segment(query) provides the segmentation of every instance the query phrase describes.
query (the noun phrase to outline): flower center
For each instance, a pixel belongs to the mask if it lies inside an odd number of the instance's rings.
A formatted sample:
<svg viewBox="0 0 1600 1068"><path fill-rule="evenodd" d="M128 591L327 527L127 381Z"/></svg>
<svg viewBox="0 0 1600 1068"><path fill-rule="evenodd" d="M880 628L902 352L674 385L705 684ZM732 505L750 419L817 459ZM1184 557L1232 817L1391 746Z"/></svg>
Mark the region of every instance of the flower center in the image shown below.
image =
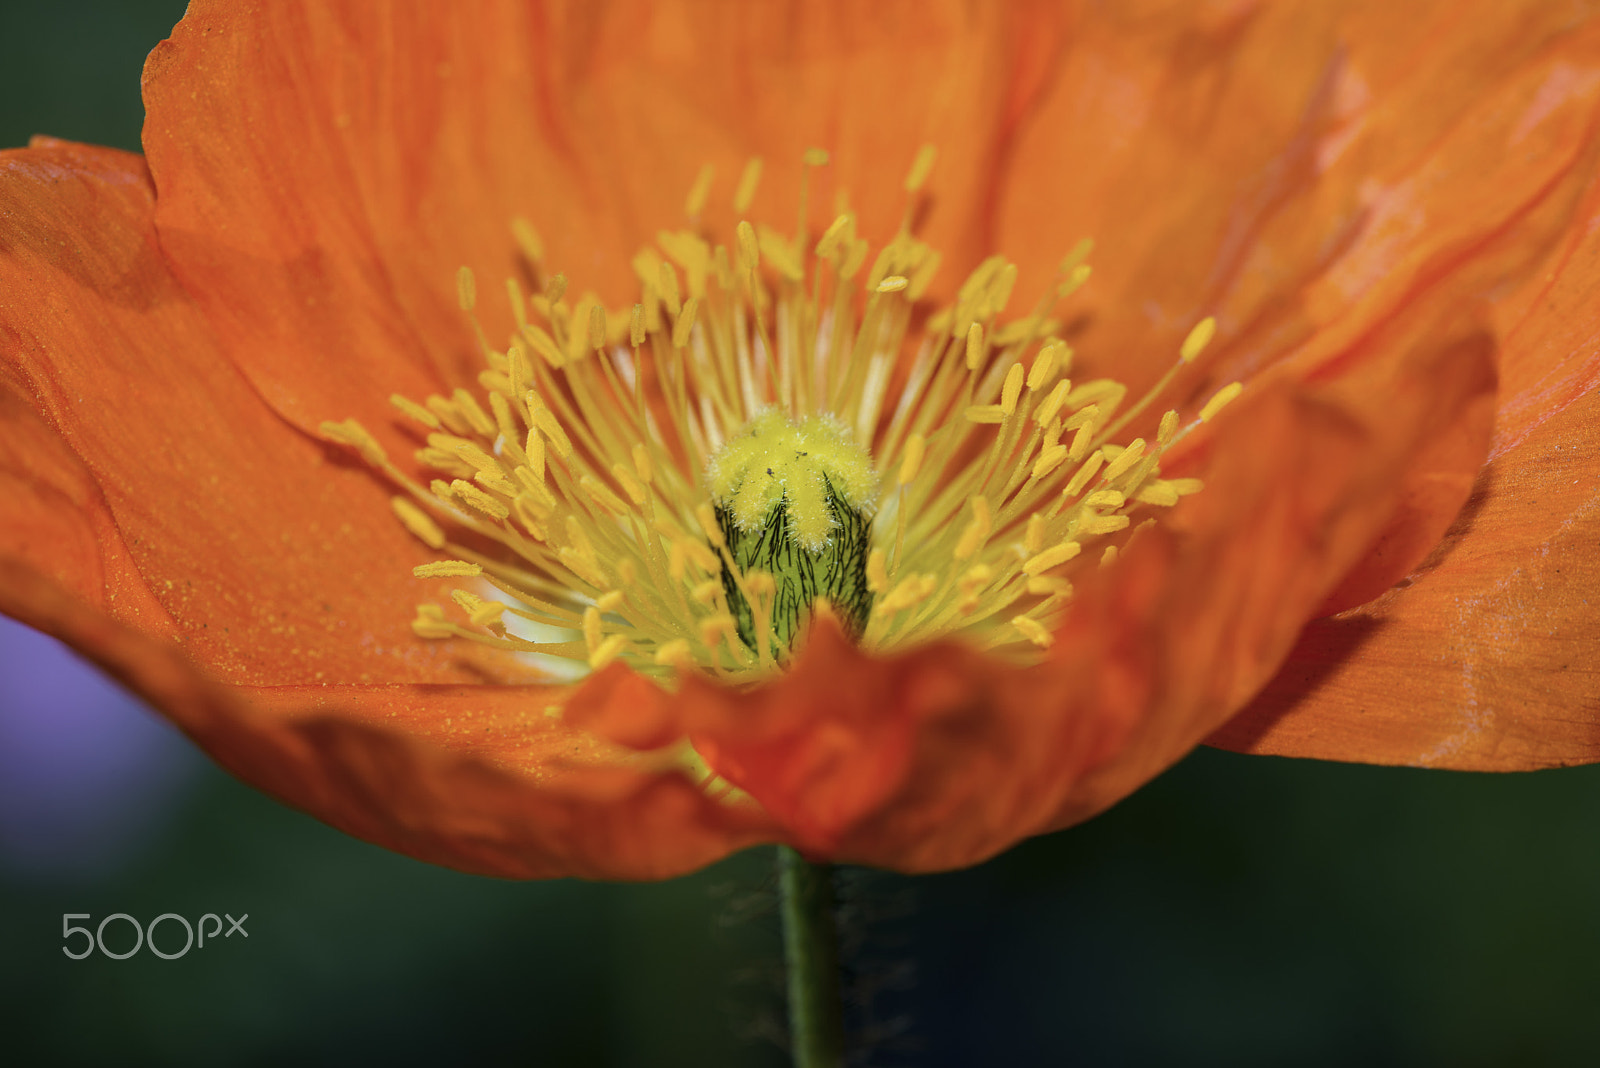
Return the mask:
<svg viewBox="0 0 1600 1068"><path fill-rule="evenodd" d="M820 601L864 648L883 652L953 634L1016 658L1041 656L1073 591L1068 574L1090 548L1105 566L1154 514L1200 488L1197 480L1160 478L1162 451L1240 392L1235 382L1188 420L1168 410L1147 437L1121 438L1211 338L1211 319L1193 329L1167 376L1136 403L1110 378L1075 383L1054 307L1089 278L1086 241L1064 259L1056 282L1031 312L1002 323L1018 271L998 255L977 266L948 306L933 312L922 303L941 258L910 232L911 203L899 231L871 260L852 213L842 212L813 245L804 232L807 177L828 158L815 149L806 154L797 234L740 221L730 249L699 226L711 178L704 170L687 198L691 229L663 232L632 260L641 298L630 309L611 310L589 292L571 302L563 274L546 275L538 235L523 221L513 227L529 270L505 289L517 327L503 351L490 346L473 319L486 360L477 391L390 400L424 437L414 459L435 474L427 486L400 468L355 420L322 425L325 436L356 448L403 492L392 500L396 517L430 548L450 555L414 573L473 580L452 594L462 616L422 604L412 627L423 638L459 637L598 669L618 658L668 684L679 670L698 669L732 681L760 679L786 662ZM759 160L746 167L733 201L736 215L747 213L760 175ZM934 157L924 148L904 184L915 199ZM473 315L478 295L471 271L458 274L459 305Z"/></svg>
<svg viewBox="0 0 1600 1068"><path fill-rule="evenodd" d="M752 649L769 643L780 658L797 638L804 615L819 597L830 603L852 638L862 634L873 599L866 572L878 478L869 455L851 439L849 431L830 416L808 416L796 424L781 410L771 409L759 415L711 458L705 481L730 558L722 567L723 591L734 610L741 640Z"/></svg>

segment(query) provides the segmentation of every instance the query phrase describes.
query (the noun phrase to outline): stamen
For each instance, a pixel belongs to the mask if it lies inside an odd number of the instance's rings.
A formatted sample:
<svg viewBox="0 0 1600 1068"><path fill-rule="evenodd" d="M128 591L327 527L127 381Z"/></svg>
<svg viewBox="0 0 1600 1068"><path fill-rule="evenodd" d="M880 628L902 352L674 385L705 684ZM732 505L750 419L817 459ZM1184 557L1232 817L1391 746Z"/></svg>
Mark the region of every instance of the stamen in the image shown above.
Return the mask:
<svg viewBox="0 0 1600 1068"><path fill-rule="evenodd" d="M495 599L456 590L457 623L438 605L420 605L411 627L422 638L459 638L573 662L581 673L619 661L670 686L678 672L696 670L736 683L780 671L813 618L829 616L868 651L887 652L952 634L1012 658L1047 657L1084 553L1112 567L1137 518L1176 505L1200 483L1160 477L1162 454L1240 393L1239 382L1223 388L1198 412L1143 415L1215 340L1215 319L1195 324L1159 384L1129 406L1124 385L1107 378L1075 384L1055 305L1090 279L1087 239L1071 250L1038 305L1005 321L1019 271L999 255L976 266L944 309L923 308L940 256L911 234L917 199L934 173L932 146L920 150L903 179L908 201L900 229L875 254L843 208L821 235L807 233L810 169L828 164L825 151L806 152L794 232L747 220L762 173L759 158L746 164L731 198L739 222L721 244L702 224L714 174L702 167L683 201L690 229L664 231L632 260L639 300L614 311L588 292L570 301L566 276L546 272L542 239L524 219L511 225L532 289L509 279L505 288L516 328L500 352L477 331L477 280L465 266L456 274L457 300L483 350L477 390L389 401L420 437L421 479L396 467L375 437L354 421L323 424L323 436L355 450L399 489L391 508L404 527L429 549L452 556L416 567L416 577L470 579L499 591Z"/></svg>

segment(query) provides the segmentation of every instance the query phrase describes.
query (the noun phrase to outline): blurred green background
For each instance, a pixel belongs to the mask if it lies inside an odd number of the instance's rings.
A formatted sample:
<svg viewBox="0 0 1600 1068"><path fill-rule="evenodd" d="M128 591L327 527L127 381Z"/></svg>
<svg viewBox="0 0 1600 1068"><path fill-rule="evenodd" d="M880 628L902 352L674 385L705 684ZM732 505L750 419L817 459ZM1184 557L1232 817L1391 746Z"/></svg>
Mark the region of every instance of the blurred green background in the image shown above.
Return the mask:
<svg viewBox="0 0 1600 1068"><path fill-rule="evenodd" d="M692 877L660 885L512 884L435 869L349 839L228 779L175 734L48 640L0 620L0 998L6 1022L0 1052L11 1064L152 1065L282 1064L781 1065L780 960L769 851L753 851ZM965 872L918 879L851 871L845 885L854 1025L869 1038L854 1063L878 1065L1361 1064L1593 1064L1600 1033L1600 768L1495 777L1256 759L1203 750L1110 814ZM137 149L141 59L183 12L181 2L0 3L0 145L20 145L37 132ZM161 914L248 913L247 931L168 962L143 951L124 961L63 957L62 914L119 912L147 921ZM132 931L118 920L105 933L113 949L132 945ZM182 931L168 923L161 944L175 950Z"/></svg>

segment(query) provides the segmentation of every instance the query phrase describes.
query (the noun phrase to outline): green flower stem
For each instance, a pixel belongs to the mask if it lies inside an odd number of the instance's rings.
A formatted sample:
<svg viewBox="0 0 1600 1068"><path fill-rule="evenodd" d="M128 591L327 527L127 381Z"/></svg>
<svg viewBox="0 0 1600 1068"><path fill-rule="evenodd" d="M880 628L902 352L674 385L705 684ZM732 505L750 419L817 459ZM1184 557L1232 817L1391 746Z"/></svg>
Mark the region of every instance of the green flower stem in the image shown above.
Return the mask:
<svg viewBox="0 0 1600 1068"><path fill-rule="evenodd" d="M843 1040L837 942L833 905L832 866L811 863L790 847L778 846L792 1056L796 1068L839 1068L843 1063Z"/></svg>

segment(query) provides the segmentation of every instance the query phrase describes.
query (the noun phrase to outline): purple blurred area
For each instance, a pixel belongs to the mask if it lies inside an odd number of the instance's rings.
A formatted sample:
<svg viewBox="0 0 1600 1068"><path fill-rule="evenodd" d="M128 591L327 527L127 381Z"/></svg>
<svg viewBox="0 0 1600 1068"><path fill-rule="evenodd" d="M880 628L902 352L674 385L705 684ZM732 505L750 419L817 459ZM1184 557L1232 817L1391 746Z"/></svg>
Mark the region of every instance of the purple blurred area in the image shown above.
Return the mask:
<svg viewBox="0 0 1600 1068"><path fill-rule="evenodd" d="M56 640L8 618L0 617L0 869L22 876L98 878L134 857L160 830L183 797L201 760L190 743L132 696Z"/></svg>

